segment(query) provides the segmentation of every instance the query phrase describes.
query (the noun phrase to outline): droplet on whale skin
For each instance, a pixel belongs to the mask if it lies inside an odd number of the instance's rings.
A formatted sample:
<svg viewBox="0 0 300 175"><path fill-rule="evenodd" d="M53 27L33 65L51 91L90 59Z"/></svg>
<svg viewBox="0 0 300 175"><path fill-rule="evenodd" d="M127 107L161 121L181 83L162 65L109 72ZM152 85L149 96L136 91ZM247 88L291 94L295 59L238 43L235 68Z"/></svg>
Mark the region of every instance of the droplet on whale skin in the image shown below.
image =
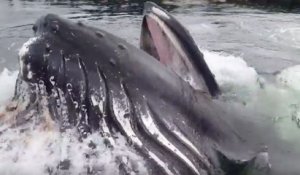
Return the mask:
<svg viewBox="0 0 300 175"><path fill-rule="evenodd" d="M117 65L116 64L116 60L112 58L109 60L109 63L113 66Z"/></svg>
<svg viewBox="0 0 300 175"><path fill-rule="evenodd" d="M12 101L14 102L10 102L6 107L5 110L10 112L16 110L18 106L18 103L16 101Z"/></svg>
<svg viewBox="0 0 300 175"><path fill-rule="evenodd" d="M55 25L51 25L51 28L52 32L56 33L57 32L59 31L59 25L57 24L53 24Z"/></svg>
<svg viewBox="0 0 300 175"><path fill-rule="evenodd" d="M31 70L31 66L29 63L27 66L28 73L27 71L27 77L29 80L33 78L33 72Z"/></svg>
<svg viewBox="0 0 300 175"><path fill-rule="evenodd" d="M66 87L69 92L72 91L72 84L70 83L68 83L67 82Z"/></svg>
<svg viewBox="0 0 300 175"><path fill-rule="evenodd" d="M96 34L96 36L100 38L104 37L104 34L99 31L98 31L94 34Z"/></svg>
<svg viewBox="0 0 300 175"><path fill-rule="evenodd" d="M130 113L125 113L124 116L124 118L130 118Z"/></svg>
<svg viewBox="0 0 300 175"><path fill-rule="evenodd" d="M52 75L49 79L50 82L54 87L55 83L55 77L53 76Z"/></svg>
<svg viewBox="0 0 300 175"><path fill-rule="evenodd" d="M124 50L126 50L126 46L122 44L118 44L119 49Z"/></svg>
<svg viewBox="0 0 300 175"><path fill-rule="evenodd" d="M39 86L44 86L44 84L45 84L43 80L39 80L38 83Z"/></svg>
<svg viewBox="0 0 300 175"><path fill-rule="evenodd" d="M51 51L50 45L51 44L47 43L45 49L46 53L50 53Z"/></svg>
<svg viewBox="0 0 300 175"><path fill-rule="evenodd" d="M79 105L77 101L75 101L73 102L75 109L78 109Z"/></svg>
<svg viewBox="0 0 300 175"><path fill-rule="evenodd" d="M71 161L67 159L66 159L62 161L61 161L59 165L59 169L64 170L68 170L69 169L71 165Z"/></svg>
<svg viewBox="0 0 300 175"><path fill-rule="evenodd" d="M77 22L78 26L84 26L84 24L80 21Z"/></svg>

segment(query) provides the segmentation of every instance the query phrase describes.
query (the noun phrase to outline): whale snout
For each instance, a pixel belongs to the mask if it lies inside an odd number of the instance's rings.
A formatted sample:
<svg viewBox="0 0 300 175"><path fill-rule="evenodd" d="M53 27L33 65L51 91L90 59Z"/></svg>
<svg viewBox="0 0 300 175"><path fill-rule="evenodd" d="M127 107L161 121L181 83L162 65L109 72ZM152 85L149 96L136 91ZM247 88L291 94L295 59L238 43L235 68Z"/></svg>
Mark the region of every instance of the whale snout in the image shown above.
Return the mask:
<svg viewBox="0 0 300 175"><path fill-rule="evenodd" d="M33 26L32 28L35 34L51 32L52 33L57 33L59 31L60 25L64 22L56 15L52 14L48 14L40 18L36 22Z"/></svg>
<svg viewBox="0 0 300 175"><path fill-rule="evenodd" d="M21 75L24 80L30 82L37 82L43 77L45 64L46 49L46 43L42 40L37 37L33 37L35 38L31 38L25 43L23 45L19 52L20 75Z"/></svg>
<svg viewBox="0 0 300 175"><path fill-rule="evenodd" d="M49 14L40 18L39 18L32 28L34 33L34 37L29 39L22 47L19 52L20 74L23 79L28 82L35 83L42 81L46 83L50 81L49 78L55 76L53 72L59 72L60 75L63 70L63 62L64 52L70 44L65 44L75 38L70 34L70 29L73 28L66 20L64 20L53 14Z"/></svg>

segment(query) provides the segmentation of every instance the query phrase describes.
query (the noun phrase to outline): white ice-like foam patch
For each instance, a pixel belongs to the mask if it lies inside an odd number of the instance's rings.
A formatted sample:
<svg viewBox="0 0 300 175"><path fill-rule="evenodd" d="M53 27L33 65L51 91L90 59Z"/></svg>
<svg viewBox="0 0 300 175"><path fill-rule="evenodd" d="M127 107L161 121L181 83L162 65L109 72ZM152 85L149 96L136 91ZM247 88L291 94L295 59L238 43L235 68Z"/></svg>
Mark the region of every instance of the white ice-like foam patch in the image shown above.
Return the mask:
<svg viewBox="0 0 300 175"><path fill-rule="evenodd" d="M300 65L296 65L288 68L284 70L279 74L276 76L277 82L286 87L288 87L298 91L300 91Z"/></svg>
<svg viewBox="0 0 300 175"><path fill-rule="evenodd" d="M4 68L4 69L0 74L0 106L5 103L13 96L15 87L15 83L18 75L18 72L16 71L9 71L8 69Z"/></svg>
<svg viewBox="0 0 300 175"><path fill-rule="evenodd" d="M268 117L273 120L276 128L278 128L278 132L281 136L283 138L289 141L298 140L300 133L299 126L300 128L300 66L294 66L282 71L276 78L278 82L267 82L257 73L253 67L249 66L243 58L223 53L211 52L206 50L200 49L203 52L205 60L215 76L217 81L220 86L223 96L227 97L227 103L238 102L240 107L244 107L249 111L253 111L257 112L257 115ZM237 104L229 104L233 106ZM252 120L256 120L255 116Z"/></svg>
<svg viewBox="0 0 300 175"><path fill-rule="evenodd" d="M215 76L217 82L220 86L222 93L226 95L242 96L243 98L247 98L253 95L254 92L258 90L260 85L259 81L259 77L257 73L253 67L249 66L243 58L219 52L220 53L200 49L204 55L204 58L210 69Z"/></svg>
<svg viewBox="0 0 300 175"><path fill-rule="evenodd" d="M300 65L296 65L285 69L280 72L276 77L277 83L280 86L281 90L281 96L279 96L281 101L281 106L285 106L285 108L281 108L282 114L277 116L277 121L279 121L282 123L286 123L280 126L282 131L284 131L283 134L284 138L286 138L292 140L298 140L300 131L299 132L300 124ZM290 120L286 120L287 116L291 117L291 121L289 117L288 119ZM299 128L295 128L296 125ZM275 95L278 96L278 93ZM278 109L278 107L275 108ZM281 117L284 116L286 117Z"/></svg>
<svg viewBox="0 0 300 175"><path fill-rule="evenodd" d="M234 86L249 86L249 85L256 88L257 86L257 82L258 76L254 68L249 66L243 58L239 57L235 57L235 56L224 53L211 52L206 50L203 50L204 58L212 72L213 72L218 83L222 86L227 85L225 84L230 84Z"/></svg>
<svg viewBox="0 0 300 175"><path fill-rule="evenodd" d="M106 146L103 139L99 133L96 133L90 136L81 142L78 141L78 138L74 131L70 131L65 133L60 133L57 131L30 130L23 132L17 129L10 129L3 133L0 138L0 174L19 175L17 174L28 175L34 174L45 175L60 172L59 174L85 174L88 170L96 172L104 175L119 174L119 164L118 160L124 158L128 159L130 165L135 171L131 173L138 172L142 174L147 174L143 159L131 148L126 145L127 144L126 140L123 136L119 135L114 148L110 148ZM58 165L65 166L60 163L70 161L69 168L68 170L57 170ZM91 149L91 140L96 147Z"/></svg>

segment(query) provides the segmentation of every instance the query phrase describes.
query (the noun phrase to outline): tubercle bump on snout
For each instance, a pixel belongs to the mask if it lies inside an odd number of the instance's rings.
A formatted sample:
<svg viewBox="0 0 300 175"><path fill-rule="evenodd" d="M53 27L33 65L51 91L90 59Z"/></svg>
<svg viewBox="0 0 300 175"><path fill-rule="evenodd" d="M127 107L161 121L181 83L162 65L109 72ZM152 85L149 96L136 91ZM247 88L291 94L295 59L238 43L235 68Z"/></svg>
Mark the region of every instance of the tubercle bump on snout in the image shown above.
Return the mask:
<svg viewBox="0 0 300 175"><path fill-rule="evenodd" d="M38 19L38 21L33 25L32 29L35 34L40 33L44 33L48 32L55 33L59 32L60 26L59 24L61 20L57 15L53 14L48 14Z"/></svg>

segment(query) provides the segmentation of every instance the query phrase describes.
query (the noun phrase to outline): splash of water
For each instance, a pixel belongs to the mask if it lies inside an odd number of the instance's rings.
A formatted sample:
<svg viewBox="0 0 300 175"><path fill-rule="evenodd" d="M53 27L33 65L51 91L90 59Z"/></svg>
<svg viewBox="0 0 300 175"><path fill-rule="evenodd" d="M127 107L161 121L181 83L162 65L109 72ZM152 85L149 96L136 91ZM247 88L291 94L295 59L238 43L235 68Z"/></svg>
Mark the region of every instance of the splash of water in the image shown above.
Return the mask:
<svg viewBox="0 0 300 175"><path fill-rule="evenodd" d="M15 83L18 73L18 71L9 71L9 70L5 68L0 74L0 106L9 101L9 99L13 96Z"/></svg>
<svg viewBox="0 0 300 175"><path fill-rule="evenodd" d="M256 72L254 68L247 65L243 58L223 53L212 52L204 50L205 59L213 73L215 74L216 79L220 86L223 93L223 98L230 103L237 103L242 104L239 106L246 109L249 111L255 111L261 115L273 121L274 124L282 138L286 140L292 142L296 145L300 144L300 142L297 141L300 135L300 77L300 66L294 66L286 69L276 76L276 82L268 82Z"/></svg>

